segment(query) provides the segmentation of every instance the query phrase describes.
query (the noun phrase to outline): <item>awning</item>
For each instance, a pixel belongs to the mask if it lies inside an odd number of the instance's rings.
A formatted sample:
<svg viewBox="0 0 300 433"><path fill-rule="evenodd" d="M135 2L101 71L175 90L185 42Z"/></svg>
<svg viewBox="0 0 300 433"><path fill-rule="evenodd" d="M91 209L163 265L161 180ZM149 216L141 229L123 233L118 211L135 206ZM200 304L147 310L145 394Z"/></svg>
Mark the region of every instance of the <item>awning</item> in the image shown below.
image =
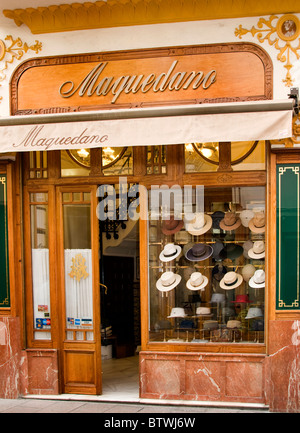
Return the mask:
<svg viewBox="0 0 300 433"><path fill-rule="evenodd" d="M293 99L276 101L272 100L262 101L208 104L130 109L121 109L53 114L20 116L12 116L0 119L0 153L8 152L54 150L74 149L81 148L139 146L149 145L174 144L197 142L212 142L273 140L287 138L292 136Z"/></svg>

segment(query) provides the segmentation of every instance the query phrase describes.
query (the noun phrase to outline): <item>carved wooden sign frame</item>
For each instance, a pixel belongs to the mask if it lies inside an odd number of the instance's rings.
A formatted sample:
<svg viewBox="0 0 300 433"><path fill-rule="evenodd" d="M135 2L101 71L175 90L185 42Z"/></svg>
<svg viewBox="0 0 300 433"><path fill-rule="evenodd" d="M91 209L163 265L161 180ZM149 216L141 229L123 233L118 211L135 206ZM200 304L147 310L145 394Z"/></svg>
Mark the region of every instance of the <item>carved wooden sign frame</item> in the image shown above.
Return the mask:
<svg viewBox="0 0 300 433"><path fill-rule="evenodd" d="M263 49L251 43L202 45L99 53L40 58L24 62L14 73L11 83L11 114L29 114L52 113L120 108L131 108L180 104L193 104L272 99L273 83L273 67L271 59Z"/></svg>

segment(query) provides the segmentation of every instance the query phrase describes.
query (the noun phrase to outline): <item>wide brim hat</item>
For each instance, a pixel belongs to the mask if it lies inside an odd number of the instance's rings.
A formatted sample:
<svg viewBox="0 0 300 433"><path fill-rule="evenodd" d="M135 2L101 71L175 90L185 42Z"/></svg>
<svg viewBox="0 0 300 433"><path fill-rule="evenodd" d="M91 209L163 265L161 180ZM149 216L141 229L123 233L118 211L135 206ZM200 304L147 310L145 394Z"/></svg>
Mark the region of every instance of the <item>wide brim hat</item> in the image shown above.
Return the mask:
<svg viewBox="0 0 300 433"><path fill-rule="evenodd" d="M188 260L193 261L202 261L208 258L212 255L213 251L212 247L208 245L198 243L200 244L195 244L187 251L185 256Z"/></svg>
<svg viewBox="0 0 300 433"><path fill-rule="evenodd" d="M249 222L249 228L252 232L257 233L264 233L265 231L265 216L264 212L257 212L254 216Z"/></svg>
<svg viewBox="0 0 300 433"><path fill-rule="evenodd" d="M200 273L201 272L193 272L190 277L188 281L186 283L186 287L190 290L195 291L200 290L204 290L204 289L208 283L208 278Z"/></svg>
<svg viewBox="0 0 300 433"><path fill-rule="evenodd" d="M237 244L233 243L228 243L230 244L226 244L222 250L220 251L219 255L222 261L223 260L227 258L228 258L232 260L236 259L242 255L244 250L243 251L243 247Z"/></svg>
<svg viewBox="0 0 300 433"><path fill-rule="evenodd" d="M220 221L219 225L222 230L229 231L236 230L241 224L241 219L233 212L226 212L223 220Z"/></svg>
<svg viewBox="0 0 300 433"><path fill-rule="evenodd" d="M171 244L166 244L162 252L160 253L159 258L162 262L168 262L173 260L180 255L181 251L181 247L178 245L177 245L170 243Z"/></svg>
<svg viewBox="0 0 300 433"><path fill-rule="evenodd" d="M254 274L250 279L249 282L249 286L253 288L261 288L265 287L265 272L262 270L256 270Z"/></svg>
<svg viewBox="0 0 300 433"><path fill-rule="evenodd" d="M235 273L237 272L230 271L225 274L223 278L220 282L220 287L225 290L230 290L234 289L242 284L243 280L243 279L242 275Z"/></svg>
<svg viewBox="0 0 300 433"><path fill-rule="evenodd" d="M186 312L185 314L184 308L178 307L174 307L173 309L172 307L171 314L166 318L181 318L186 317Z"/></svg>
<svg viewBox="0 0 300 433"><path fill-rule="evenodd" d="M203 234L207 232L212 226L212 220L211 216L203 213L197 213L199 214L195 214L194 218L191 222L186 222L185 227L187 232L195 236L198 236Z"/></svg>
<svg viewBox="0 0 300 433"><path fill-rule="evenodd" d="M256 259L260 259L265 258L265 245L263 241L256 241L255 243L254 241L253 247L248 250L248 256L251 258Z"/></svg>
<svg viewBox="0 0 300 433"><path fill-rule="evenodd" d="M170 219L166 220L163 221L161 230L163 234L167 235L171 235L176 233L180 231L182 228L184 224L183 220L181 219L175 219L175 217L171 215Z"/></svg>
<svg viewBox="0 0 300 433"><path fill-rule="evenodd" d="M182 277L178 274L176 274L172 272L166 272L161 275L161 277L157 280L156 284L156 288L160 291L163 292L167 292L175 288L180 282Z"/></svg>

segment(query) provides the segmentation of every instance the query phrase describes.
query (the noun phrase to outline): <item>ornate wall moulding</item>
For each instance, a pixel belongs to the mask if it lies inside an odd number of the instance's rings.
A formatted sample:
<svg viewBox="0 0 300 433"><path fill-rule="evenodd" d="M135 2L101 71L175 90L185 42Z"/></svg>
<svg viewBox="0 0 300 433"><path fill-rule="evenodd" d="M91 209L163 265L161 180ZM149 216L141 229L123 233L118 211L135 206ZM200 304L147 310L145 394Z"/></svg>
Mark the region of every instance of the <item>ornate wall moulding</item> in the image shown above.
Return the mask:
<svg viewBox="0 0 300 433"><path fill-rule="evenodd" d="M297 16L291 14L287 14L279 18L278 16L273 15L267 20L263 18L260 18L257 24L257 28L254 26L249 30L242 27L242 25L235 29L235 35L240 39L249 32L254 37L256 37L261 44L267 41L279 51L277 58L280 62L285 63L284 66L287 70L286 77L282 80L288 88L293 85L293 81L290 70L293 66L292 59L299 60L300 56L298 50L300 50L300 22Z"/></svg>
<svg viewBox="0 0 300 433"><path fill-rule="evenodd" d="M34 34L112 27L189 21L245 17L287 13L291 11L300 12L299 0L275 0L271 2L267 0L250 0L246 2L227 0L220 1L194 0L185 1L179 0L109 0L101 1L55 5L43 7L9 10L3 10L4 15L8 18L13 19L18 26L26 24Z"/></svg>

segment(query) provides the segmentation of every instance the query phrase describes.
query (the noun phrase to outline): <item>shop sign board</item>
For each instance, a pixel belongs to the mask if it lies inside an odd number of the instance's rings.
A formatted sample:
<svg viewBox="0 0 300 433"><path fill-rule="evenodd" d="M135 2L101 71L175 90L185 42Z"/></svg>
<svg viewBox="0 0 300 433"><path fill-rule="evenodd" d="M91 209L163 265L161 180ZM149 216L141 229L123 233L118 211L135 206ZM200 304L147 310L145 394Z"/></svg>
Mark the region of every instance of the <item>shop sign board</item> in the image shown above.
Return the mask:
<svg viewBox="0 0 300 433"><path fill-rule="evenodd" d="M1 173L0 176L0 283L0 308L10 308L10 294L9 271L8 244L8 233L7 210L7 178L6 174Z"/></svg>
<svg viewBox="0 0 300 433"><path fill-rule="evenodd" d="M276 293L276 310L300 310L300 283L299 279L300 265L300 164L279 164L277 167L277 252Z"/></svg>
<svg viewBox="0 0 300 433"><path fill-rule="evenodd" d="M272 63L266 52L256 45L248 43L207 45L112 52L35 59L25 62L17 69L12 80L12 114L24 114L89 110L96 109L137 107L197 103L242 101L272 99Z"/></svg>

